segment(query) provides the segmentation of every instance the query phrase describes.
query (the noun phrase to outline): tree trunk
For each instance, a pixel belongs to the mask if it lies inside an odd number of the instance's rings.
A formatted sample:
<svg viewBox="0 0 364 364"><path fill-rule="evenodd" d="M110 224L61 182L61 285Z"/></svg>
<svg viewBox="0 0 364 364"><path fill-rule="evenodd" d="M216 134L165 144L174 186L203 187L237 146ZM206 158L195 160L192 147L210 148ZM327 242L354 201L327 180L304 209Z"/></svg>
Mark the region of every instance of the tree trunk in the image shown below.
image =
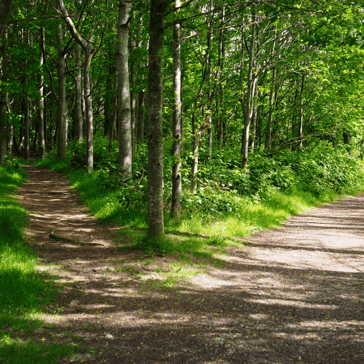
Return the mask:
<svg viewBox="0 0 364 364"><path fill-rule="evenodd" d="M87 172L92 173L94 165L93 154L93 112L91 82L90 67L91 65L93 49L89 43L85 48L84 78L85 105L86 107L86 132L87 144L86 148L87 160Z"/></svg>
<svg viewBox="0 0 364 364"><path fill-rule="evenodd" d="M40 52L40 62L39 85L39 89L40 97L38 103L38 156L41 160L45 160L46 156L45 137L45 121L44 114L45 116L44 109L44 82L43 69L45 54L44 50L45 42L45 36L44 27L40 27L40 43L41 47Z"/></svg>
<svg viewBox="0 0 364 364"><path fill-rule="evenodd" d="M75 84L76 88L75 91L75 110L74 115L75 117L73 126L74 128L74 136L77 141L81 143L83 140L83 127L82 98L82 81L81 58L81 46L76 42L74 53L75 51L75 69L76 67L75 76Z"/></svg>
<svg viewBox="0 0 364 364"><path fill-rule="evenodd" d="M6 89L2 88L0 90L0 164L5 164L5 158L7 146L7 125L6 121L7 103L7 93ZM0 81L6 83L8 78L8 57L6 53L6 49L4 45L4 50L0 56ZM0 21L4 21L1 17L2 14L0 12ZM0 10L2 9L3 3L0 3ZM6 18L5 22L6 24ZM6 38L6 32L5 35Z"/></svg>
<svg viewBox="0 0 364 364"><path fill-rule="evenodd" d="M218 120L218 132L217 134L218 148L221 149L223 144L224 136L224 116L223 118L224 112L224 89L221 80L220 80L219 85L219 95L216 100ZM221 30L219 40L219 53L218 62L220 70L220 79L222 74L224 69L225 49L223 30ZM223 7L222 14L222 22L221 26L224 27L225 17L225 7Z"/></svg>
<svg viewBox="0 0 364 364"><path fill-rule="evenodd" d="M168 1L164 0L151 0L150 11L150 30L149 53L149 103L148 126L148 223L148 239L158 239L164 235L163 200L163 148L162 125L162 57L164 28L163 30L164 16Z"/></svg>
<svg viewBox="0 0 364 364"><path fill-rule="evenodd" d="M173 27L173 89L174 99L173 118L172 135L173 141L171 154L174 162L172 169L172 192L171 215L172 217L179 216L181 212L182 182L181 174L180 170L181 166L181 141L182 137L181 116L181 38L181 25L176 23ZM175 0L175 7L177 8L181 6L181 0Z"/></svg>
<svg viewBox="0 0 364 364"><path fill-rule="evenodd" d="M128 55L129 17L130 5L129 3L120 3L118 25L116 48L116 56L118 79L118 134L119 146L118 165L121 167L124 178L132 175L132 141L131 118L131 110L129 78Z"/></svg>
<svg viewBox="0 0 364 364"><path fill-rule="evenodd" d="M130 111L131 135L132 150L133 152L136 148L136 98L135 91L133 92L130 91ZM130 66L130 83L132 88L136 87L135 86L135 57L134 53L135 47L135 41L134 37L130 34L130 53L131 57Z"/></svg>
<svg viewBox="0 0 364 364"><path fill-rule="evenodd" d="M144 90L140 90L139 95L138 107L138 111L137 116L138 114L137 127L137 135L138 143L141 145L145 144L144 143L144 128L145 108L145 92Z"/></svg>
<svg viewBox="0 0 364 364"><path fill-rule="evenodd" d="M213 15L211 12L211 17L209 27L209 31L207 35L207 78L208 96L207 105L208 109L206 119L207 117L208 131L208 159L211 159L212 155L212 102L211 77L212 79L211 70L211 66L212 44L212 39ZM212 12L213 6L213 0L210 0L210 11Z"/></svg>
<svg viewBox="0 0 364 364"><path fill-rule="evenodd" d="M63 36L63 32L62 25L58 23L58 29L56 34L58 50L58 62L57 66L58 86L58 99L57 122L57 157L61 159L66 159L67 135L67 113L66 90L65 58L64 51L62 46Z"/></svg>
<svg viewBox="0 0 364 364"><path fill-rule="evenodd" d="M253 2L252 7L252 25L250 46L249 63L247 90L245 106L245 111L244 115L245 117L243 130L242 141L242 149L241 151L243 156L242 161L242 169L246 168L248 159L249 134L252 115L253 113L252 101L255 93L256 77L254 70L255 56L255 48L256 44L255 35L256 31L255 16L255 5Z"/></svg>
<svg viewBox="0 0 364 364"><path fill-rule="evenodd" d="M7 127L6 123L7 99L7 94L5 90L1 91L0 92L0 164L4 164L5 163L5 159L7 142ZM3 72L2 79L4 80L6 79L4 73L4 64L3 67Z"/></svg>
<svg viewBox="0 0 364 364"><path fill-rule="evenodd" d="M0 4L0 39L2 39L5 32L7 28L7 23L9 16L10 18L12 6L13 0L2 0Z"/></svg>

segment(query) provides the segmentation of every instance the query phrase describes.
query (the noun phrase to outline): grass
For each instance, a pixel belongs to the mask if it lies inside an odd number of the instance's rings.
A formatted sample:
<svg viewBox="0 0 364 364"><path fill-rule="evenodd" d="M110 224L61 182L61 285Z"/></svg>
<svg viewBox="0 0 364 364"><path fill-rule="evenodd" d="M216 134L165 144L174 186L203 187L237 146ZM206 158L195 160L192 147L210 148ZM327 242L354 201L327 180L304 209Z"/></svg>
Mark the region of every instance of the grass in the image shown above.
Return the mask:
<svg viewBox="0 0 364 364"><path fill-rule="evenodd" d="M132 245L121 246L120 249L141 249L151 254L159 251L159 254L192 255L198 258L211 259L224 253L225 247L229 245L243 245L230 238L243 238L263 229L277 227L289 217L343 196L333 192L314 194L293 188L290 193L282 192L277 189L268 189L264 196L242 196L223 191L211 191L212 195L205 199L210 205L198 205L200 199L195 195L191 195L185 200L190 202L186 212L179 220L174 220L169 217L167 207L165 217L166 237L158 241L151 241L146 238L147 217L145 209L141 210L125 209L121 203L120 192L117 188L113 189L105 188L97 171L90 175L81 170L71 170L69 161L60 161L56 159L49 159L36 164L68 175L71 183L79 192L91 211L100 221L126 227L120 230L121 235L126 235L133 241ZM218 204L223 193L226 201L231 201L232 211L219 210ZM353 194L358 191L345 191Z"/></svg>
<svg viewBox="0 0 364 364"><path fill-rule="evenodd" d="M44 312L45 307L54 300L56 293L52 282L46 280L37 270L37 257L24 240L23 235L28 220L26 211L18 202L12 194L16 187L28 180L26 175L18 166L0 166L0 293L0 363L52 363L62 356L74 354L75 347L58 343L36 342L32 340L24 341L20 336L25 332L34 335L36 329L45 326L40 317Z"/></svg>

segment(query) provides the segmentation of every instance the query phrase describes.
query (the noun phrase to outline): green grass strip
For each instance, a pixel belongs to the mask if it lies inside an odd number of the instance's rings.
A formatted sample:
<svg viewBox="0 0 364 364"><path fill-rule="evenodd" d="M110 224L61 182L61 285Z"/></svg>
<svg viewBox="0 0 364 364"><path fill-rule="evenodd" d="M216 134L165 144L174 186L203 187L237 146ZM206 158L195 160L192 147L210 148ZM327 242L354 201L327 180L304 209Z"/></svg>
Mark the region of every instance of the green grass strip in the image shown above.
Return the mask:
<svg viewBox="0 0 364 364"><path fill-rule="evenodd" d="M75 348L68 345L43 343L37 344L31 340L25 341L19 338L19 334L27 333L31 335L37 328L44 325L43 321L39 318L44 311L45 306L54 300L56 292L52 283L45 280L37 271L37 257L24 240L23 235L28 220L27 212L19 203L13 195L15 189L27 180L26 174L19 167L5 166L0 166L0 293L0 363L48 363L55 362L58 357L72 354Z"/></svg>

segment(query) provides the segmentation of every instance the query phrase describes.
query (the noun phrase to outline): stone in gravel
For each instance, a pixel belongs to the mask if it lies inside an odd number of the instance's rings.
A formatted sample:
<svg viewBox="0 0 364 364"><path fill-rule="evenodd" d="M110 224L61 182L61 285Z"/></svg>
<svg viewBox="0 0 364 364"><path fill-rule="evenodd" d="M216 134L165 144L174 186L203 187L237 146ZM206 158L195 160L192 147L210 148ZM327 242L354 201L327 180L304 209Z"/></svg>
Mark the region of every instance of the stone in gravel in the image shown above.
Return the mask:
<svg viewBox="0 0 364 364"><path fill-rule="evenodd" d="M109 339L114 339L114 336L111 334L106 334L105 337Z"/></svg>

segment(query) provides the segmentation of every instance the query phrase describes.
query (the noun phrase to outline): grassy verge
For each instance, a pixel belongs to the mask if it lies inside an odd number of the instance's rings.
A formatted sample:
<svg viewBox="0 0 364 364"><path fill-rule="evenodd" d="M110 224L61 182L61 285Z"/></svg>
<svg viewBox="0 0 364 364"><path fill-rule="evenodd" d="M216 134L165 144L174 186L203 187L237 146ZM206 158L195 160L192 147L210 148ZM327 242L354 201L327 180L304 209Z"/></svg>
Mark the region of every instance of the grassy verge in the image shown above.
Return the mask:
<svg viewBox="0 0 364 364"><path fill-rule="evenodd" d="M43 331L46 326L41 318L46 306L55 299L56 292L52 283L48 281L37 272L37 258L23 239L23 233L27 223L27 212L12 195L16 187L25 182L27 178L26 174L18 167L0 166L0 293L0 363L49 363L56 362L58 358L68 355L72 355L76 348L71 345L28 339L29 336L36 336L36 330Z"/></svg>
<svg viewBox="0 0 364 364"><path fill-rule="evenodd" d="M61 172L67 175L73 185L79 192L93 214L101 221L123 226L119 234L128 236L135 243L130 246L121 246L121 249L141 249L150 253L156 252L177 255L183 258L187 255L192 255L198 258L212 259L218 255L224 254L225 247L229 245L243 245L230 238L244 238L260 230L278 226L290 216L303 212L327 202L332 201L344 195L333 192L317 194L301 191L295 188L289 192L282 192L277 189L268 189L264 196L242 196L223 191L212 192L211 196L201 195L190 195L185 198L185 207L187 211L181 219L175 220L170 219L167 210L165 215L166 237L160 241L151 241L146 239L146 224L147 220L146 211L125 209L121 202L119 189L108 189L104 187L97 171L90 175L81 170L76 171L71 169L68 161L60 161L52 158L42 162L38 162L37 165ZM217 208L206 209L206 201ZM359 191L346 190L347 193L354 193ZM202 208L198 207L202 200ZM223 205L221 201L225 201Z"/></svg>

